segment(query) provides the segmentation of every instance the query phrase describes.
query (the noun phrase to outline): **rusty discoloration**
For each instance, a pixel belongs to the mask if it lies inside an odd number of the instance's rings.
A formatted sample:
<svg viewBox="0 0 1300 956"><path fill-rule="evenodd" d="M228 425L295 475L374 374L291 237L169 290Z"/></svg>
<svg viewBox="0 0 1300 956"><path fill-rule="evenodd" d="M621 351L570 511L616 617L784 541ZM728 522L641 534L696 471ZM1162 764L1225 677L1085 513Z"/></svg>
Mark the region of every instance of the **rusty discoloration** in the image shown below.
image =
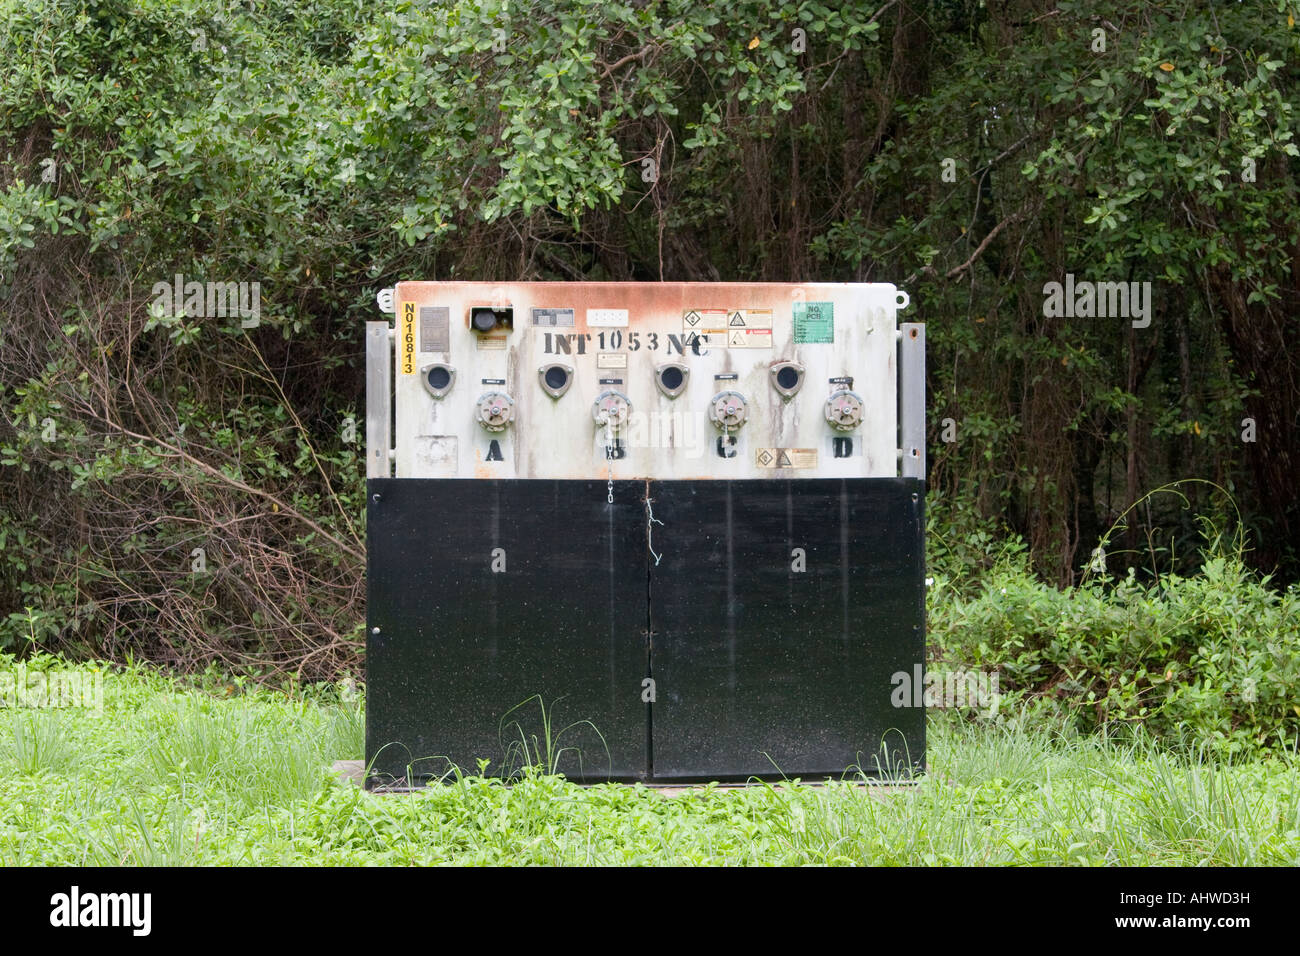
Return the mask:
<svg viewBox="0 0 1300 956"><path fill-rule="evenodd" d="M396 475L400 477L570 478L632 480L645 478L700 480L772 477L772 469L758 470L751 450L762 447L819 449L817 468L781 469L787 477L891 477L897 470L895 327L898 299L895 287L883 284L402 282L396 287L395 302L450 308L452 315L449 350L420 353L422 362L442 361L457 369L456 384L443 399L431 400L414 376L397 375ZM854 454L841 460L832 455L831 432L821 413L829 378L851 376L869 411L852 437ZM761 347L722 347L716 335L692 345L682 317L690 310L722 310L729 319L746 319L748 310L769 310L772 335L738 339ZM619 436L623 456L607 461L590 409L595 398L606 387L624 392L632 400L633 420ZM489 436L473 422L471 402L489 387L482 379L500 380L515 402L516 421L505 432ZM712 396L727 390L740 391L751 411L743 426L728 434L736 439L735 457L720 457L716 444L722 432L707 419ZM474 306L514 307L506 349L479 349L468 315ZM792 307L799 301L831 303L834 341L796 342ZM435 463L420 459L411 449L418 441L444 435L460 436L459 462ZM538 367L555 359L574 366L572 387L559 399L546 395L537 378ZM795 361L806 367L804 385L788 400L773 388L768 370L777 361ZM657 367L675 361L690 369L681 395L667 397L654 385ZM572 309L573 326L532 326L533 309ZM627 310L627 325L589 325L589 309ZM485 461L486 446L495 437L505 460ZM602 367L596 356L602 352L618 358Z"/></svg>

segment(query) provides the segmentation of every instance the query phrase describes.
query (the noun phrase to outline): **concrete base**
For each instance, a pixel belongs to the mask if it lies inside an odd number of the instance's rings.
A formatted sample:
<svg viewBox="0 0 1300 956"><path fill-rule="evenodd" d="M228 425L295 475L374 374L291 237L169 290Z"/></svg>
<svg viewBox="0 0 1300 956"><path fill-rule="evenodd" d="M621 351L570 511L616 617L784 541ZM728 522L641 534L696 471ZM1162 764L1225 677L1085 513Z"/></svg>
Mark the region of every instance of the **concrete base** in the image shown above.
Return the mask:
<svg viewBox="0 0 1300 956"><path fill-rule="evenodd" d="M341 783L350 783L360 786L364 785L365 765L364 760L339 760L331 764L331 771ZM704 784L686 785L651 785L641 784L647 789L663 797L675 797L683 795L697 795L705 791L709 785ZM856 788L874 792L891 792L911 789L911 784L857 782L852 785ZM736 784L732 783L717 785L713 788L716 793L743 790L753 786L772 786L779 789L783 784L778 782L769 784L755 783ZM802 786L819 787L824 785L818 782L801 782ZM373 792L378 793L411 792L406 790L395 790L387 791L381 788Z"/></svg>

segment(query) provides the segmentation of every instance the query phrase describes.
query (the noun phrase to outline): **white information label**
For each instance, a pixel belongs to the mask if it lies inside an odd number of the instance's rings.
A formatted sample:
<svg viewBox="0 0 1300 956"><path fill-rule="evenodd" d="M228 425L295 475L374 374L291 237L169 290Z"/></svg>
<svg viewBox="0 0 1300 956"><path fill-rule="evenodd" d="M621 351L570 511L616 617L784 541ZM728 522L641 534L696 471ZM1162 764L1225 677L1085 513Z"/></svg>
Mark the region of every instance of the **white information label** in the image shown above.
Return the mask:
<svg viewBox="0 0 1300 956"><path fill-rule="evenodd" d="M629 311L625 309L588 309L586 314L588 327L627 327L629 323Z"/></svg>

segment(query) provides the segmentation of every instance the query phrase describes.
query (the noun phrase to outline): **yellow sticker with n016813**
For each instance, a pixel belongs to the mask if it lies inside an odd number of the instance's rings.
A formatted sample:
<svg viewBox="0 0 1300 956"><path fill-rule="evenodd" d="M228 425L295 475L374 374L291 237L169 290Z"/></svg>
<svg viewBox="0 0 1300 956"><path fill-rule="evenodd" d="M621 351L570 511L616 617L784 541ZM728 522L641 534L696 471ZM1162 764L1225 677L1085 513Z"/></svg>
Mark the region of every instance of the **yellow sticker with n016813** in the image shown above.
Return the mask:
<svg viewBox="0 0 1300 956"><path fill-rule="evenodd" d="M402 302L400 306L401 322L399 332L400 357L399 362L400 373L404 375L413 375L416 371L416 342L415 335L416 305L412 302Z"/></svg>

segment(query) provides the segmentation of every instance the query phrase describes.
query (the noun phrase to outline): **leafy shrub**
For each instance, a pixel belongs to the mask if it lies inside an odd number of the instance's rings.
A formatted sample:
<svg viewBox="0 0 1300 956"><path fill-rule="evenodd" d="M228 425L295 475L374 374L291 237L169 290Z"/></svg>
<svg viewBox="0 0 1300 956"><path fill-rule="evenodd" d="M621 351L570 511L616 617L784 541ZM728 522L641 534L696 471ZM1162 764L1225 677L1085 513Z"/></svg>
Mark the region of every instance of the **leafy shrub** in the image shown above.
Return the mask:
<svg viewBox="0 0 1300 956"><path fill-rule="evenodd" d="M1294 747L1300 734L1300 661L1294 651L1300 638L1300 596L1293 586L1280 593L1244 565L1239 555L1210 555L1196 576L1168 575L1151 584L1141 583L1133 572L1115 582L1092 578L1076 588L1058 589L1032 576L1020 554L1000 558L980 587L964 595L941 577L931 595L930 629L936 659L999 672L999 689L1032 711L1064 715L1082 729L1112 728L1118 723L1139 724L1172 743L1192 747L1207 746L1225 754Z"/></svg>

